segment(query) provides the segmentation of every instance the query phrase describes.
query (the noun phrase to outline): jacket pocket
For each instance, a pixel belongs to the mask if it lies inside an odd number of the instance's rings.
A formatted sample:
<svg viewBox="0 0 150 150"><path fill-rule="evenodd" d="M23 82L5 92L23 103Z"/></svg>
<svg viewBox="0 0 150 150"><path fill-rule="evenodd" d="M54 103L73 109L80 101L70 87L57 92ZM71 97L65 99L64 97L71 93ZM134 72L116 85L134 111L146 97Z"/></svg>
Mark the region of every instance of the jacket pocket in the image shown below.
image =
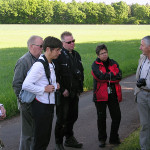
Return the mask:
<svg viewBox="0 0 150 150"><path fill-rule="evenodd" d="M98 82L97 86L97 90L95 92L97 101L107 101L108 99L107 85L107 83L102 83Z"/></svg>

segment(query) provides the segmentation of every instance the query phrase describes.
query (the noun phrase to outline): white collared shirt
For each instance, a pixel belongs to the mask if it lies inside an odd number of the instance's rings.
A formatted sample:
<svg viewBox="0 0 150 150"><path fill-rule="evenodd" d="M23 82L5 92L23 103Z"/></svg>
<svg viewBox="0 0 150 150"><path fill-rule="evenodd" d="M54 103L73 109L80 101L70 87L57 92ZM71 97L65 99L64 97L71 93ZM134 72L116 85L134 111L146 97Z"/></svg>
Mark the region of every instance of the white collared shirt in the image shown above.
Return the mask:
<svg viewBox="0 0 150 150"><path fill-rule="evenodd" d="M142 68L141 66L141 71L140 78L142 78L146 79L146 86L149 90L150 88L150 61L147 57L146 59L143 63Z"/></svg>
<svg viewBox="0 0 150 150"><path fill-rule="evenodd" d="M23 83L22 88L24 90L26 90L30 92L35 94L36 95L36 99L42 103L49 104L55 104L55 96L54 92L50 93L50 97L49 95L48 97L49 93L44 92L45 90L45 86L49 85L49 83L45 73L44 67L42 63L40 62L35 62L32 67L29 73L25 79ZM54 67L51 63L49 63L50 73L50 81L52 85L54 85L56 91L57 88L55 72ZM43 59L44 61L43 57L39 56L41 57L38 59Z"/></svg>

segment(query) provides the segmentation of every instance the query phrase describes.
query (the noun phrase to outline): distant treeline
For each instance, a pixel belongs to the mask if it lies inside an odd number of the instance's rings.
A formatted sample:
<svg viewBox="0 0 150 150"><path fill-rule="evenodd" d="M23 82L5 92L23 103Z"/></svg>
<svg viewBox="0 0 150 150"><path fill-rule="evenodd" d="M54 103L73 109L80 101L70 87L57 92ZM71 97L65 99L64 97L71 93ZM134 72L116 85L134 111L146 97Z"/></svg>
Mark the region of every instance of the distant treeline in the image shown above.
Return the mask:
<svg viewBox="0 0 150 150"><path fill-rule="evenodd" d="M150 22L150 5L142 5L136 4L128 5L124 2L122 1L115 3L110 4L112 5L106 5L105 3L83 2L77 2L74 0L70 3L66 3L58 0L0 0L0 24L149 24Z"/></svg>

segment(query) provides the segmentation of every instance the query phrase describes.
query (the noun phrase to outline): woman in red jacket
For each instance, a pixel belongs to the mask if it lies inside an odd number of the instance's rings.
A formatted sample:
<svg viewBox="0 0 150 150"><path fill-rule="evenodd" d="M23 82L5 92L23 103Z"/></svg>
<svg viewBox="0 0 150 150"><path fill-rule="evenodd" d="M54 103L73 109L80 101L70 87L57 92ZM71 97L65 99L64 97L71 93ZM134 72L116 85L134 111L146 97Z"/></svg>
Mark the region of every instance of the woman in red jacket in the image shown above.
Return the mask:
<svg viewBox="0 0 150 150"><path fill-rule="evenodd" d="M105 147L105 142L107 138L106 127L106 110L107 106L108 106L111 118L112 119L110 136L109 141L110 144L120 144L120 141L118 133L120 123L121 119L121 113L119 105L119 102L122 100L121 87L119 83L122 77L122 75L121 71L117 62L112 59L111 60L108 56L108 52L107 47L103 44L97 46L96 50L97 58L92 65L92 73L94 80L93 100L94 100L97 112L98 120L97 118L98 134L98 138L100 142L99 148L100 147Z"/></svg>

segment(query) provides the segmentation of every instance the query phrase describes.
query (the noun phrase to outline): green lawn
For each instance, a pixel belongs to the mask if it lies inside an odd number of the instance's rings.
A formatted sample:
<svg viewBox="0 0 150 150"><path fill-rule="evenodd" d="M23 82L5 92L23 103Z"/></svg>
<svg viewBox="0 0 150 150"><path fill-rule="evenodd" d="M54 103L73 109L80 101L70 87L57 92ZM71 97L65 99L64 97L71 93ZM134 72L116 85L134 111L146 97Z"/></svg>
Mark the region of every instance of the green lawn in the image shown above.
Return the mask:
<svg viewBox="0 0 150 150"><path fill-rule="evenodd" d="M76 43L92 43L114 41L123 41L136 39L140 39L144 36L148 34L150 30L150 25L7 25L3 24L5 25L0 25L0 38L1 36L0 44L0 48L25 47L26 47L26 42L31 35L39 35L45 38L45 37L50 35L55 36L59 38L62 32L67 30L72 32L76 41Z"/></svg>
<svg viewBox="0 0 150 150"><path fill-rule="evenodd" d="M123 143L121 144L117 147L112 150L135 150L140 149L139 140L139 134L140 128L138 129L134 132L127 138L123 140L125 141L121 142Z"/></svg>
<svg viewBox="0 0 150 150"><path fill-rule="evenodd" d="M123 77L127 76L131 74L135 73L137 66L140 53L141 53L139 49L140 43L140 39L147 35L150 30L150 25L0 25L0 38L1 36L0 45L0 57L1 55L0 62L0 91L1 89L0 98L0 103L4 104L7 110L7 116L9 117L14 115L18 112L17 107L16 98L12 88L13 70L17 60L25 53L27 52L26 43L28 39L31 35L39 35L44 38L50 35L59 38L61 33L66 30L72 32L76 41L76 49L81 55L85 73L84 91L92 89L93 81L91 74L91 65L96 57L95 50L96 46L100 43L105 43L108 48L110 58L115 59L119 64L123 72Z"/></svg>

